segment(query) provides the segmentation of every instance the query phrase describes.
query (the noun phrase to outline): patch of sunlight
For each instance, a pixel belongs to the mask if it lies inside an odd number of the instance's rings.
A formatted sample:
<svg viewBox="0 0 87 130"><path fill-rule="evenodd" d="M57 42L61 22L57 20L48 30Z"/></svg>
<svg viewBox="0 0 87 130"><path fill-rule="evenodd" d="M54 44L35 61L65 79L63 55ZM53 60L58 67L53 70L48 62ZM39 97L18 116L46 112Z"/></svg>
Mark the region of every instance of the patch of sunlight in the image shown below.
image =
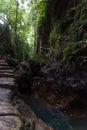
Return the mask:
<svg viewBox="0 0 87 130"><path fill-rule="evenodd" d="M0 19L0 24L4 24L5 23L1 20Z"/></svg>

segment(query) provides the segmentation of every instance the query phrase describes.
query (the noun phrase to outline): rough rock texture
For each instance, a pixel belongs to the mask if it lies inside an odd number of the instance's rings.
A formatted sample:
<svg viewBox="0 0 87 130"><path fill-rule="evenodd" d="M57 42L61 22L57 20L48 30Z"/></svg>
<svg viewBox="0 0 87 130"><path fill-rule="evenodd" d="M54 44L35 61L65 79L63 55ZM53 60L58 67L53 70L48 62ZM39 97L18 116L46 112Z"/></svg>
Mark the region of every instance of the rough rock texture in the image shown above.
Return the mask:
<svg viewBox="0 0 87 130"><path fill-rule="evenodd" d="M52 128L47 125L42 121L36 117L34 113L29 106L25 104L22 100L13 96L12 98L12 95L15 83L14 80L14 74L12 70L8 67L9 69L5 68L7 69L0 70L0 130L35 130L33 129L38 130L53 130ZM26 76L32 76L32 74L28 64L24 62L22 62L18 67L16 73L17 78L22 78L23 80L23 76L27 73L28 75ZM8 66L3 59L1 61L0 59L0 64L1 66L5 66L6 64L6 68ZM24 80L22 82L26 83L24 81ZM21 116L20 114L21 112Z"/></svg>
<svg viewBox="0 0 87 130"><path fill-rule="evenodd" d="M23 129L23 125L22 121L20 117L20 114L17 109L13 106L12 105L10 101L11 99L11 95L13 92L12 93L15 84L13 76L13 72L9 67L7 63L6 63L4 59L0 59L0 130L21 130Z"/></svg>
<svg viewBox="0 0 87 130"><path fill-rule="evenodd" d="M32 110L29 105L25 104L26 103L22 100L16 97L15 98L12 103L17 109L21 112L22 118L24 121L25 130L53 130L53 128L49 126L35 115L35 114ZM21 98L23 98L22 95Z"/></svg>
<svg viewBox="0 0 87 130"><path fill-rule="evenodd" d="M33 76L34 77L38 76L40 71L42 67L45 63L44 63L40 61L34 60L30 60L29 62Z"/></svg>
<svg viewBox="0 0 87 130"><path fill-rule="evenodd" d="M13 78L14 76L14 74L12 73L4 72L6 73L0 72L0 77L2 77L7 78L5 77Z"/></svg>
<svg viewBox="0 0 87 130"><path fill-rule="evenodd" d="M36 97L38 94L38 96L46 101L52 105L56 105L56 107L58 107L62 109L83 109L87 109L87 72L84 66L82 69L78 70L77 68L76 71L71 73L66 70L68 69L61 66L63 66L63 63L59 58L60 57L55 56L53 57L51 57L48 64L42 68L40 75L36 78L35 79L33 84L33 88L35 91ZM64 65L66 68L66 64L64 64ZM69 69L72 70L72 68Z"/></svg>
<svg viewBox="0 0 87 130"><path fill-rule="evenodd" d="M8 57L6 60L10 67L14 68L17 67L18 63L19 65L20 60L11 58L12 57Z"/></svg>
<svg viewBox="0 0 87 130"><path fill-rule="evenodd" d="M26 91L30 92L31 90L32 76L32 74L31 69L29 65L26 61L24 61L20 62L20 64L16 67L15 74L16 81L18 84L19 90L22 92L28 92Z"/></svg>
<svg viewBox="0 0 87 130"><path fill-rule="evenodd" d="M9 88L7 87L11 88L14 87L15 82L14 84L14 78L8 78L10 77L4 78L6 77L0 77L0 87L2 87L6 88L4 87Z"/></svg>

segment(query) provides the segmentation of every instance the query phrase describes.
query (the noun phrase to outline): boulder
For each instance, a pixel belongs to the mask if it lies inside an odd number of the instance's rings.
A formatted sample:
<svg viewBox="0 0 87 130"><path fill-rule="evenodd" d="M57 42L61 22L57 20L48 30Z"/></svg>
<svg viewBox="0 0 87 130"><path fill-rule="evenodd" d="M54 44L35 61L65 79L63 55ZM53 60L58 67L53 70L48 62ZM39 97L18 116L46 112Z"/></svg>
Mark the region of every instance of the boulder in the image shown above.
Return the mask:
<svg viewBox="0 0 87 130"><path fill-rule="evenodd" d="M20 62L20 63L16 68L15 73L15 77L18 84L18 87L21 92L30 92L31 90L32 78L32 74L30 66L26 61L24 61Z"/></svg>
<svg viewBox="0 0 87 130"><path fill-rule="evenodd" d="M6 60L10 67L14 68L15 67L19 64L19 60L17 59L13 59L15 58L8 57Z"/></svg>
<svg viewBox="0 0 87 130"><path fill-rule="evenodd" d="M38 76L42 66L43 66L43 63L39 62L41 61L34 60L30 60L29 63L32 71L33 77Z"/></svg>

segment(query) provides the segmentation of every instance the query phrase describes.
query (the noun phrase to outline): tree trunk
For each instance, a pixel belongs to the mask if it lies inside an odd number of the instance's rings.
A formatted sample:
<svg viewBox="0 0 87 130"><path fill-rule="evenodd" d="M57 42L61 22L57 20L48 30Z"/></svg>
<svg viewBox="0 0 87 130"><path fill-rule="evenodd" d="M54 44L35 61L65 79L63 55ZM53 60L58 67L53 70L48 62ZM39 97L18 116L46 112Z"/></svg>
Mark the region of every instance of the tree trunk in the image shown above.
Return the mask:
<svg viewBox="0 0 87 130"><path fill-rule="evenodd" d="M18 5L18 0L15 0L16 4L16 12L15 16L16 14L15 22L15 26L14 30L15 34L15 40L14 38L16 47L15 49L18 50L18 44L17 40L18 42L17 35L17 30L18 18L18 9L19 3ZM17 55L16 53L16 59L17 57L18 53ZM17 50L16 52L18 52Z"/></svg>

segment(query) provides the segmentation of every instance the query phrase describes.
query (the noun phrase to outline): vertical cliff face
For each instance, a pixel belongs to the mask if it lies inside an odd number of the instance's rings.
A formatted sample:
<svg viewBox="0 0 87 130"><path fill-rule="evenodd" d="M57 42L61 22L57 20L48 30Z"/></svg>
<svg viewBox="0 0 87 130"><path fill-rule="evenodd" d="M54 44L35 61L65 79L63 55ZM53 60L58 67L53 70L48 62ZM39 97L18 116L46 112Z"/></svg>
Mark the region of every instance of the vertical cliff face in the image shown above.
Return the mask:
<svg viewBox="0 0 87 130"><path fill-rule="evenodd" d="M54 0L48 0L47 3L46 9L45 12L45 19L44 23L42 20L41 27L39 29L38 43L37 52L41 51L44 52L46 51L45 47L46 48L50 46L49 41L49 37L52 30L58 21L60 21L60 20L65 14L66 10L70 10L69 9L76 6L79 2L79 0L63 0L57 1L59 0L52 1ZM40 49L41 48L43 49Z"/></svg>
<svg viewBox="0 0 87 130"><path fill-rule="evenodd" d="M59 2L56 0L53 2L50 0L48 4L47 3L46 18L46 26L43 25L44 30L44 34L48 37L45 38L45 36L43 37L42 32L42 28L40 31L41 38L45 39L45 46L54 49L53 51L57 50L56 51L56 53L52 53L50 60L49 60L47 65L43 68L42 69L42 77L39 77L38 81L35 82L37 87L39 91L38 92L40 96L46 98L47 95L47 100L52 103L53 99L53 104L56 99L58 105L60 101L60 107L67 107L69 103L72 107L78 107L74 105L78 104L79 107L83 107L85 108L87 107L85 99L87 99L87 76L86 72L87 68L87 4L84 3L84 1L79 2L79 1L72 0L68 1L69 0ZM65 100L66 100L66 102L65 106L62 106ZM47 27L49 27L48 35L45 34L47 34ZM66 98L67 95L67 99L63 100L63 95ZM50 98L49 100L49 95L52 96L52 100ZM60 96L61 100L60 98L55 96ZM41 45L44 46L44 43ZM48 95L46 92L48 92L49 91ZM38 83L39 85L36 84Z"/></svg>

